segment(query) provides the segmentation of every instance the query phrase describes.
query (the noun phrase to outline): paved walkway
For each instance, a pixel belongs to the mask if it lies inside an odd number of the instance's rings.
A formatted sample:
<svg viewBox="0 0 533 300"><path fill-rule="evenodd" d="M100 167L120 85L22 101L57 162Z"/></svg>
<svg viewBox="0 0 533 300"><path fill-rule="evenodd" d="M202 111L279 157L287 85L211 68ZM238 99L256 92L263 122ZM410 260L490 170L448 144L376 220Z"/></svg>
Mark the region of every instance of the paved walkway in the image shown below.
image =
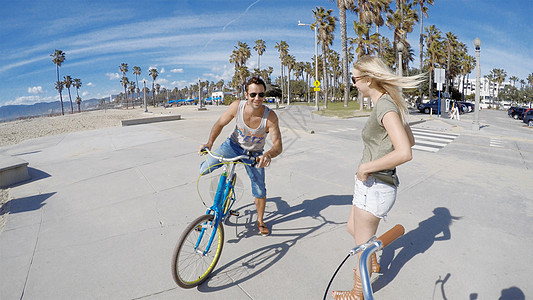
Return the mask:
<svg viewBox="0 0 533 300"><path fill-rule="evenodd" d="M20 157L29 163L32 181L10 188L10 210L5 227L0 234L0 299L321 299L330 277L354 243L344 229L351 203L354 172L362 151L360 132L366 118L332 119L315 116L306 107L292 106L278 110L285 148L283 154L274 160L267 172L268 199L265 220L272 229L272 235L266 238L259 235L255 226L255 211L246 176L242 174L245 192L236 206L242 214L225 227L226 239L222 256L212 277L200 287L188 290L177 287L170 274L170 262L174 245L185 226L205 210L196 191L197 168L202 159L196 153L198 146L204 142L213 123L222 112L222 108L210 107L208 111L198 112L189 107L181 108L182 120L73 133L36 139L0 149L0 154ZM533 132L526 130L511 131L495 126L484 127L481 131L471 131L470 114L460 121L436 119L423 115L413 115L413 128L459 134L436 152L414 150L414 160L399 168L401 184L397 202L387 221L379 226L379 235L399 222L406 227L406 235L379 254L384 274L373 285L379 299L522 299L520 295L533 296L533 287L530 283L533 239ZM351 258L341 270L331 289L350 289L355 261ZM491 120L493 111L481 111L482 120ZM226 128L217 142L221 143L231 128ZM501 139L500 147L490 146L493 139ZM208 190L207 183L201 181L201 191Z"/></svg>

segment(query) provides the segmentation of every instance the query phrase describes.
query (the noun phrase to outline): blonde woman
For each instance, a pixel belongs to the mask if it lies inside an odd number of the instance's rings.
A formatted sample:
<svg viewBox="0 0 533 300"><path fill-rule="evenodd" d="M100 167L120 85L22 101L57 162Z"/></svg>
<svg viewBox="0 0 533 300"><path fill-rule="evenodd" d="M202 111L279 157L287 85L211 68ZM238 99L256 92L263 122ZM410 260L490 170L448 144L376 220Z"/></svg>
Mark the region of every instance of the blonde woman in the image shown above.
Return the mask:
<svg viewBox="0 0 533 300"><path fill-rule="evenodd" d="M408 123L408 110L401 92L401 88L416 88L423 80L423 75L408 77L396 76L380 58L371 56L363 56L354 65L352 80L353 84L364 97L370 98L373 104L373 109L362 132L362 139L364 143L363 155L356 174L353 203L347 225L347 230L354 238L356 245L364 243L376 234L380 220L385 218L395 202L397 187L399 183L396 174L396 167L412 159L411 147L415 144L414 138ZM359 271L354 269L355 281L353 289L349 291L335 291L332 296L336 299L363 299L363 291ZM369 265L369 272L379 272L380 268L374 254Z"/></svg>

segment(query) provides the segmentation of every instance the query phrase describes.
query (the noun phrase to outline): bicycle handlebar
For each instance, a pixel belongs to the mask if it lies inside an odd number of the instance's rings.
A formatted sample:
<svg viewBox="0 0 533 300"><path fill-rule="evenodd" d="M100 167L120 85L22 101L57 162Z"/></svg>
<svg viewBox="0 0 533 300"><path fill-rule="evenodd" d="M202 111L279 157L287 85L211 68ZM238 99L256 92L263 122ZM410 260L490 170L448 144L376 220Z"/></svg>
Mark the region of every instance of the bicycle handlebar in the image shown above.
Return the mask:
<svg viewBox="0 0 533 300"><path fill-rule="evenodd" d="M219 156L210 151L207 147L203 147L205 148L202 148L201 153L206 153L213 157L214 158L222 162L235 162L240 161L243 159L247 159L252 161L251 166L255 166L256 162L256 159L250 154L237 156L232 158L225 158L221 156Z"/></svg>
<svg viewBox="0 0 533 300"><path fill-rule="evenodd" d="M378 240L382 242L382 247L386 247L388 245L396 239L401 236L405 233L405 229L402 225L398 224L391 229L379 237Z"/></svg>

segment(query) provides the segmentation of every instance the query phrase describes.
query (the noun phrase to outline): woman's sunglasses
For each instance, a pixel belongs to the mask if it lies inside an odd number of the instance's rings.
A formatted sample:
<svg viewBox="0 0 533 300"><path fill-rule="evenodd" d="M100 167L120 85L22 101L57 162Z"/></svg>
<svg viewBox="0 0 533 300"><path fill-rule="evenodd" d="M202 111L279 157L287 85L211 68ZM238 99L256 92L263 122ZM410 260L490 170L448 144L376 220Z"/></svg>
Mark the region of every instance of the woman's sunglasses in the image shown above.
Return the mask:
<svg viewBox="0 0 533 300"><path fill-rule="evenodd" d="M365 76L353 76L351 77L353 84L356 84L358 80L359 80Z"/></svg>
<svg viewBox="0 0 533 300"><path fill-rule="evenodd" d="M248 95L252 98L255 98L258 94L260 98L264 98L265 94L266 93L262 92L260 93L251 93Z"/></svg>

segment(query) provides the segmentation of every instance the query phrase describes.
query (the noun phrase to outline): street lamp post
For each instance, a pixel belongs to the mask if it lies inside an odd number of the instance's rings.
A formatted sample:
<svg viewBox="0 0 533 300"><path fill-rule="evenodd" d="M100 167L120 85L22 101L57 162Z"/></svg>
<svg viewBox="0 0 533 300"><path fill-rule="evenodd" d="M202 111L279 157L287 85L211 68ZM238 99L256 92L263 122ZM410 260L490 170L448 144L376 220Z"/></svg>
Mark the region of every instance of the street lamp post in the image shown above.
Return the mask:
<svg viewBox="0 0 533 300"><path fill-rule="evenodd" d="M476 54L476 80L475 97L475 101L474 120L472 126L472 130L479 130L480 128L479 120L480 100L480 78L481 74L480 69L480 49L481 41L480 39L476 37L474 41L475 50Z"/></svg>
<svg viewBox="0 0 533 300"><path fill-rule="evenodd" d="M144 88L143 89L143 93L144 103L145 111L143 112L148 112L147 107L146 92L146 81L147 80L143 79Z"/></svg>
<svg viewBox="0 0 533 300"><path fill-rule="evenodd" d="M403 76L403 62L402 58L404 46L403 47L403 43L399 42L397 45L397 49L399 57L398 69L398 76Z"/></svg>
<svg viewBox="0 0 533 300"><path fill-rule="evenodd" d="M200 106L199 106L201 110L203 107L203 103L201 102L203 102L201 98L201 80L202 79L198 78L198 95Z"/></svg>
<svg viewBox="0 0 533 300"><path fill-rule="evenodd" d="M314 33L315 41L315 82L318 81L318 50L317 35L318 37L317 30L317 26L314 26L315 35ZM317 91L315 86L315 110L317 111L319 110L318 101L319 94L318 89ZM313 24L305 24L300 22L300 19L298 22L298 26L310 26Z"/></svg>

